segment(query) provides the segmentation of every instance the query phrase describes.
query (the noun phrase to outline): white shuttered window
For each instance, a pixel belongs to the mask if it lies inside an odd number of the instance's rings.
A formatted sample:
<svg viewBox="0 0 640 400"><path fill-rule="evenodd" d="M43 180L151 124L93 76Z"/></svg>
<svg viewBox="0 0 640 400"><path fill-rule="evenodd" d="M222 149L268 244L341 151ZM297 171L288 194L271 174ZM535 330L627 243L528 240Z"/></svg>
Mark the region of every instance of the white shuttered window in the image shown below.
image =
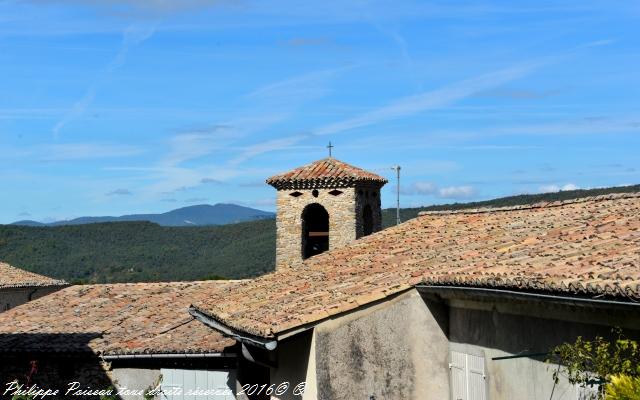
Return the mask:
<svg viewBox="0 0 640 400"><path fill-rule="evenodd" d="M166 369L161 369L162 378L161 387L164 393L160 396L160 400L235 400L235 370L200 370L178 369Z"/></svg>
<svg viewBox="0 0 640 400"><path fill-rule="evenodd" d="M449 365L451 373L451 400L486 400L486 396L484 362L484 357L453 351L451 353L451 361Z"/></svg>

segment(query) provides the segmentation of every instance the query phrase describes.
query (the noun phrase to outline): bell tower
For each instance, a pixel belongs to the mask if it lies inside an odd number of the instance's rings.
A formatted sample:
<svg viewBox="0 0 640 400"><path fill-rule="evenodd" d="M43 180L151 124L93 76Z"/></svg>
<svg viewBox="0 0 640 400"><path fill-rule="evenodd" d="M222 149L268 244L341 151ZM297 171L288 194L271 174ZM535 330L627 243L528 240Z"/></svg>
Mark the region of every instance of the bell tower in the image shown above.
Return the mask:
<svg viewBox="0 0 640 400"><path fill-rule="evenodd" d="M345 163L332 157L329 157L267 179L267 183L277 189L277 212L276 223L277 229L276 268L299 265L303 260L328 250L338 248L354 240L380 230L381 226L381 209L380 190L387 180L383 177Z"/></svg>

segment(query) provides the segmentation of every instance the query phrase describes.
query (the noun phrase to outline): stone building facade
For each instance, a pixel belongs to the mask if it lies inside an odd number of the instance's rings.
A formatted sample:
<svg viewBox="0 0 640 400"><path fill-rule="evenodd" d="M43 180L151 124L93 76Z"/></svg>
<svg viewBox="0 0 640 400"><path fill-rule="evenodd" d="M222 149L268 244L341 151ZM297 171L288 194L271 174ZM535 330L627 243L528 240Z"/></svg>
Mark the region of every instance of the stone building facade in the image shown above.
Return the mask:
<svg viewBox="0 0 640 400"><path fill-rule="evenodd" d="M299 265L304 259L327 250L341 247L354 240L380 230L382 224L380 190L387 181L382 177L332 158L326 158L282 174L269 178L266 182L278 189L277 198L277 229L276 268Z"/></svg>

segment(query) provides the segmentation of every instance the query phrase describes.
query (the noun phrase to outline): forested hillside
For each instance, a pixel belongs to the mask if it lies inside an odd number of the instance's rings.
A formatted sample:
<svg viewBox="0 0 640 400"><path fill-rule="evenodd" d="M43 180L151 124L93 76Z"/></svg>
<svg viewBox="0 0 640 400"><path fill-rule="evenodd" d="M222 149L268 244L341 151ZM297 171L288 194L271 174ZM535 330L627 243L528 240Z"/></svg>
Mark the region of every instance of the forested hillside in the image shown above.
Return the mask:
<svg viewBox="0 0 640 400"><path fill-rule="evenodd" d="M119 222L69 226L39 227L0 225L0 259L21 268L74 282L123 282L237 278L255 276L273 270L275 262L275 220L260 220L256 221L220 226L202 227L164 227L148 222ZM482 202L442 205L401 210L402 221L415 217L420 211L482 207L496 207L566 199L615 192L640 192L640 185L602 189L568 191L546 194L513 196ZM382 214L384 227L395 224L395 209L385 209Z"/></svg>
<svg viewBox="0 0 640 400"><path fill-rule="evenodd" d="M542 202L566 200L612 193L623 193L640 192L640 185L636 185L591 189L583 189L536 194L525 194L505 197L483 201L475 202L445 204L414 208L405 208L401 209L401 220L406 221L407 219L414 218L422 211L434 211L453 210L477 208L488 207L503 207L537 203ZM389 226L395 224L396 218L395 210L388 209L383 211L383 226Z"/></svg>
<svg viewBox="0 0 640 400"><path fill-rule="evenodd" d="M271 219L229 225L205 227L164 227L148 222L120 222L52 227L0 226L0 259L16 266L53 277L63 278L72 282L121 282L214 279L221 277L236 278L258 275L272 270L274 266L275 230L275 221Z"/></svg>

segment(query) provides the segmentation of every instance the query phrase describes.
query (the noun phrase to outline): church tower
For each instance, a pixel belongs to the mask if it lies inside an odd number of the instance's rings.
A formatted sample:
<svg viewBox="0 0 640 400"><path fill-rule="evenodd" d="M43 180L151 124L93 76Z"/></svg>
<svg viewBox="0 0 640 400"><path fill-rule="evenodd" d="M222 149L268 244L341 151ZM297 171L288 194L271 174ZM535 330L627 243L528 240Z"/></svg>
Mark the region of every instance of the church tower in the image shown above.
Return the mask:
<svg viewBox="0 0 640 400"><path fill-rule="evenodd" d="M305 259L330 249L338 248L354 240L380 230L381 226L381 210L380 189L388 182L385 178L330 157L329 157L267 179L267 183L277 189L277 218L276 268L298 265Z"/></svg>

